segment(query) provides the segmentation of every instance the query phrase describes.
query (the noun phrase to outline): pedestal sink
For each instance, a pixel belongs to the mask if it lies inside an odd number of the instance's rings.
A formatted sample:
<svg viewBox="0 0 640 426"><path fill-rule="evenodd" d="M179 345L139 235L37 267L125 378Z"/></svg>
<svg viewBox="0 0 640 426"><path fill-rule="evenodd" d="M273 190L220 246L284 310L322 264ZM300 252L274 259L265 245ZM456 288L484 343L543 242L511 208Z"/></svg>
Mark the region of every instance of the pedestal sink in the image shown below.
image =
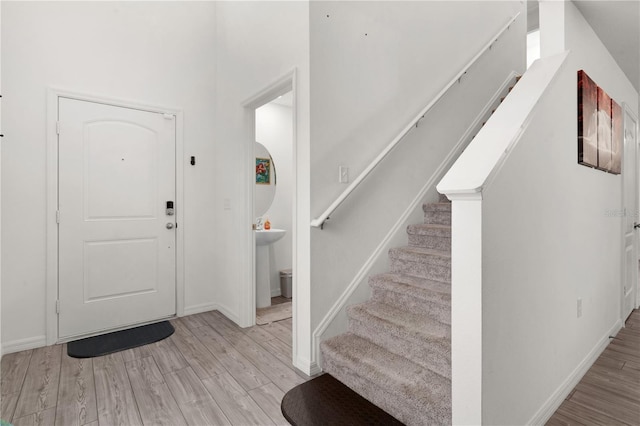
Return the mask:
<svg viewBox="0 0 640 426"><path fill-rule="evenodd" d="M269 246L273 243L279 240L285 236L287 230L277 229L272 229L268 230L257 230L255 235L256 245L256 307L261 308L271 306L271 286L270 281L271 273L270 269Z"/></svg>

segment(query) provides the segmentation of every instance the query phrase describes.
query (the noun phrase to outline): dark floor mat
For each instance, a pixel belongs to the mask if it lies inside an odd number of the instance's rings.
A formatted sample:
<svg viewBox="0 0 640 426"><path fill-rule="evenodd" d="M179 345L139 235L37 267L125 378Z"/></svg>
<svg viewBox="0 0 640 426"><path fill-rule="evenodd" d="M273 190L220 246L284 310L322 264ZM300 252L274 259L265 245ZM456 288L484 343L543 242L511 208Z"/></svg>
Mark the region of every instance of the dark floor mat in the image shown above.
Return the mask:
<svg viewBox="0 0 640 426"><path fill-rule="evenodd" d="M67 352L70 357L79 358L87 358L100 356L144 345L162 340L170 336L174 331L174 327L167 321L142 326L101 335L70 342L67 345Z"/></svg>
<svg viewBox="0 0 640 426"><path fill-rule="evenodd" d="M355 426L359 425L364 426L402 426L402 423L346 386L329 374L325 374L295 387L284 395L281 405L281 409L284 416L292 425L297 426L344 425Z"/></svg>

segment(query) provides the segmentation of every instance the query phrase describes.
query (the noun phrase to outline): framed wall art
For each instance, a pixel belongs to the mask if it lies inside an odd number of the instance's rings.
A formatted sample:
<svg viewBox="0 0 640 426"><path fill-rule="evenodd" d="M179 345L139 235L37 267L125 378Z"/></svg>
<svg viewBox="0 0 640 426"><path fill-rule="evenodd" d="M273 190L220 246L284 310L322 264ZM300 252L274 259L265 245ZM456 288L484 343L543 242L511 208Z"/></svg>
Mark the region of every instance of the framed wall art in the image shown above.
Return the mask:
<svg viewBox="0 0 640 426"><path fill-rule="evenodd" d="M623 139L622 108L582 70L578 74L578 163L590 167L614 174L621 174Z"/></svg>
<svg viewBox="0 0 640 426"><path fill-rule="evenodd" d="M260 184L269 185L271 184L271 162L270 158L260 158L256 157L256 184Z"/></svg>

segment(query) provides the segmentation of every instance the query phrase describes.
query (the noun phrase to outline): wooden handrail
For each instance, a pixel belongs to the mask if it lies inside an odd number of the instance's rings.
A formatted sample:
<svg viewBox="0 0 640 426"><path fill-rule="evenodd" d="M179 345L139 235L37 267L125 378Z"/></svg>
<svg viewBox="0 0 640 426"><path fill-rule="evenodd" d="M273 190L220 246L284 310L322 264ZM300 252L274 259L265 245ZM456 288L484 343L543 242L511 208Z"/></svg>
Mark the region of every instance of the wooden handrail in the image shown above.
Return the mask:
<svg viewBox="0 0 640 426"><path fill-rule="evenodd" d="M453 85L460 81L470 68L500 37L506 31L507 31L520 14L520 12L513 17L500 30L462 69L434 98L391 142L357 177L319 217L311 221L311 226L323 228L325 222L329 217L364 180L373 170L398 144L411 129L415 127L438 102Z"/></svg>

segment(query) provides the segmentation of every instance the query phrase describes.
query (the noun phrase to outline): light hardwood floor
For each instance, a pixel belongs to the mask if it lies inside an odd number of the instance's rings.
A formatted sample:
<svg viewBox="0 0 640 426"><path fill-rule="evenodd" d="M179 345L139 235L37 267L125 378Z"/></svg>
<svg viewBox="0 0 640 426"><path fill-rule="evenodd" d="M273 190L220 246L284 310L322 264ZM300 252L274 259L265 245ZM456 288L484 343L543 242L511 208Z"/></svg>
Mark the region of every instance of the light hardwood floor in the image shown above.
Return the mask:
<svg viewBox="0 0 640 426"><path fill-rule="evenodd" d="M172 320L176 332L169 338L153 344L97 358L79 359L67 357L65 345L57 345L5 355L2 360L1 403L0 418L16 425L89 425L93 426L132 425L288 425L280 410L280 403L286 391L310 378L293 369L291 362L291 319L263 326L241 329L216 310Z"/></svg>
<svg viewBox="0 0 640 426"><path fill-rule="evenodd" d="M616 336L548 422L547 426L574 425L640 425L640 310L635 310L626 322L626 326Z"/></svg>

